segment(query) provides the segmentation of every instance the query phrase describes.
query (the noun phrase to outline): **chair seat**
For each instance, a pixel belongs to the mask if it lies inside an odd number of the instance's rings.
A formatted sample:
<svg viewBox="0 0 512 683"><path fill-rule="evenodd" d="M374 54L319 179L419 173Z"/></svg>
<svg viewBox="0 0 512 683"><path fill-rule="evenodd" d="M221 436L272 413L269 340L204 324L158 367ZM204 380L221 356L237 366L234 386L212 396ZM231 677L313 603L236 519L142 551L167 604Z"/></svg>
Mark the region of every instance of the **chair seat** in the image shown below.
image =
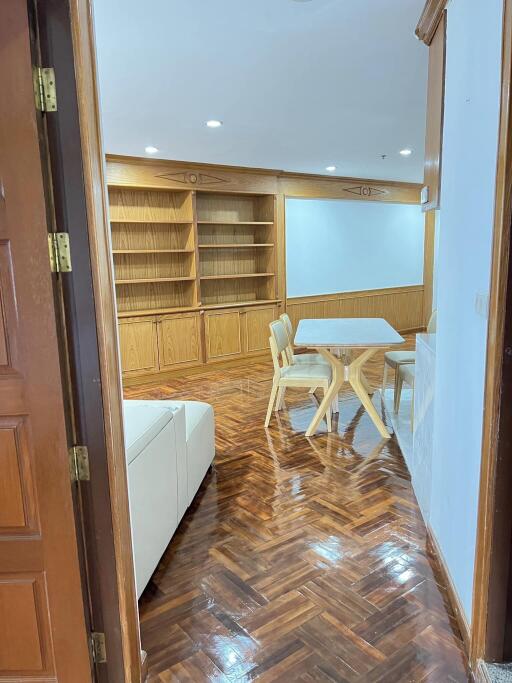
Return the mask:
<svg viewBox="0 0 512 683"><path fill-rule="evenodd" d="M300 354L293 354L293 364L322 364L329 365L329 363L321 354L317 353L304 353Z"/></svg>
<svg viewBox="0 0 512 683"><path fill-rule="evenodd" d="M390 351L385 353L384 357L386 365L387 364L394 369L398 366L404 364L410 364L415 362L415 351Z"/></svg>
<svg viewBox="0 0 512 683"><path fill-rule="evenodd" d="M414 386L415 374L415 364L405 364L400 366L399 370L399 374L404 383L408 384L410 386Z"/></svg>
<svg viewBox="0 0 512 683"><path fill-rule="evenodd" d="M303 363L281 368L281 378L288 380L301 380L312 381L317 380L321 382L326 380L330 382L331 378L331 369L329 364L312 364Z"/></svg>

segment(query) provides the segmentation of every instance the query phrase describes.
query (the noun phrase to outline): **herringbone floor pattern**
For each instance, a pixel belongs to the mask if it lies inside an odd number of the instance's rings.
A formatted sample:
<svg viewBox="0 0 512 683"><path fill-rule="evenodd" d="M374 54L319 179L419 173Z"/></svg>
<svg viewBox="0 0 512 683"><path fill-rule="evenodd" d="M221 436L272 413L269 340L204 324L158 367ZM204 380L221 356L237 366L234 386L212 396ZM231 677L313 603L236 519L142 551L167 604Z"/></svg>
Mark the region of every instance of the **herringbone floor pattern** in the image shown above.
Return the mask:
<svg viewBox="0 0 512 683"><path fill-rule="evenodd" d="M285 409L266 432L263 423L272 372L270 362L252 362L246 367L214 371L175 380L164 386L126 390L128 398L189 398L213 403L217 425L217 459L140 601L142 644L149 654L150 682L189 681L261 681L346 683L457 682L469 681L456 623L449 607L436 563L426 543L426 534L411 487L409 476L394 438L384 443L352 393L344 394L336 434L321 433L309 441L303 434L315 408L314 398L302 390L288 391ZM381 356L369 364L368 378L377 384L383 364Z"/></svg>

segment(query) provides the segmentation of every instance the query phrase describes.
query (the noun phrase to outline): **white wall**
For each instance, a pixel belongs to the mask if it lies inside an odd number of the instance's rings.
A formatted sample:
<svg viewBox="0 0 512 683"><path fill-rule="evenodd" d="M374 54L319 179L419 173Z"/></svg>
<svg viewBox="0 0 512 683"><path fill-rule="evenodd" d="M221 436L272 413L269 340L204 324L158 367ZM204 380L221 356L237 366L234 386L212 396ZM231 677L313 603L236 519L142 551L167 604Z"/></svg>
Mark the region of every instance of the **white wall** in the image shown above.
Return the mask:
<svg viewBox="0 0 512 683"><path fill-rule="evenodd" d="M503 0L452 0L448 6L445 109L443 145L440 229L437 265L437 297L438 315L436 371L436 399L432 471L432 492L430 522L469 621L471 617L482 429L487 320L475 309L475 297L489 294L491 250L500 92L502 12Z"/></svg>
<svg viewBox="0 0 512 683"><path fill-rule="evenodd" d="M424 216L419 205L396 204L370 201L303 199L287 198L286 203L286 249L287 297L295 297L422 284L423 279Z"/></svg>

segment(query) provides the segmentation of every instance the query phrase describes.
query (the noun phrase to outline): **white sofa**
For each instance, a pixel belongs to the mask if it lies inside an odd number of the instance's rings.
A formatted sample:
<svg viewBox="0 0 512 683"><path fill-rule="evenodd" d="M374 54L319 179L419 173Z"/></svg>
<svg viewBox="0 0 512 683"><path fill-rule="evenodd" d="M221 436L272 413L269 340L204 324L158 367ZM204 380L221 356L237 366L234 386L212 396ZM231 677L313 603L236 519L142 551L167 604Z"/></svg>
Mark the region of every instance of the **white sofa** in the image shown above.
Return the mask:
<svg viewBox="0 0 512 683"><path fill-rule="evenodd" d="M137 589L137 596L141 595L186 510L191 503L215 455L213 408L209 404L192 401L124 400L125 439L133 548Z"/></svg>

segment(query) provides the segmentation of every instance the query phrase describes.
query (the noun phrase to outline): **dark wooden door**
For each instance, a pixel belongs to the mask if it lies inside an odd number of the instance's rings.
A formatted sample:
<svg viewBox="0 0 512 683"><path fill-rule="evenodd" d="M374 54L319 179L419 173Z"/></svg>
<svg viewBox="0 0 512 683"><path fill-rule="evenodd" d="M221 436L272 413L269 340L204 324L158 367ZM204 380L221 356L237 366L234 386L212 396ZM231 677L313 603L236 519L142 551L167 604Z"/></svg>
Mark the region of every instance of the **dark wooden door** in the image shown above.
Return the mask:
<svg viewBox="0 0 512 683"><path fill-rule="evenodd" d="M33 88L27 5L21 0L3 0L0 4L0 383L0 681L55 680L61 682L88 683L92 678L71 493L62 385L51 274L49 267L47 239L48 228Z"/></svg>

